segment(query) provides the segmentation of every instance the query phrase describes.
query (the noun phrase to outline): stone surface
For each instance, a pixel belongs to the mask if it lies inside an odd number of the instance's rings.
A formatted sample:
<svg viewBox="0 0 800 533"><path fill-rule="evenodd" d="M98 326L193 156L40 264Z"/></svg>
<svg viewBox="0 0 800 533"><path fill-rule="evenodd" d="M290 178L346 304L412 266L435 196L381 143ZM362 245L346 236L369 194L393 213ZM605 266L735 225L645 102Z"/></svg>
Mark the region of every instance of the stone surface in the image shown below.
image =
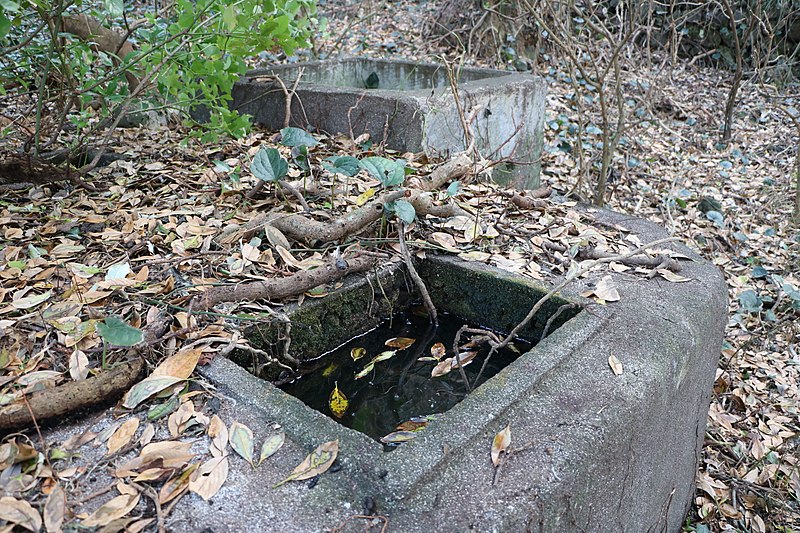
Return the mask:
<svg viewBox="0 0 800 533"><path fill-rule="evenodd" d="M233 455L229 480L209 504L190 493L177 504L166 525L172 531L248 532L253 531L307 532L320 531L364 531L364 501L375 501L376 512L389 522L388 532L513 531L678 532L694 493L694 479L727 310L727 288L716 268L681 245L678 250L695 260L683 262L683 274L692 281L678 284L612 273L622 299L606 306L591 305L462 401L411 441L390 452L365 435L348 429L221 357L200 371L217 388L222 419L229 423L235 419L253 428L258 446L279 427L288 437L283 449L255 470ZM336 470L322 475L312 489L307 482L293 482L276 489L271 488L321 442L337 439L341 449ZM597 219L632 229L643 243L664 237L664 231L645 221L608 212L597 212ZM521 447L496 472L488 457L493 436L510 424L512 447ZM608 272L601 272L568 287L565 297L580 301L578 294ZM48 442L58 441L91 423L85 422L47 433ZM608 356L616 356L625 368L619 377L609 369ZM532 304L529 295L514 304L523 315ZM87 493L109 484L99 471L95 487L86 486ZM526 280L521 283L534 289L538 285ZM95 424L100 430L108 420ZM479 271L493 270L481 264Z"/></svg>
<svg viewBox="0 0 800 533"><path fill-rule="evenodd" d="M302 128L312 128L332 134L348 134L355 138L367 132L375 143L385 142L389 148L400 151L424 151L430 155L448 155L465 149L462 123L444 67L425 63L352 58L283 65L252 72L233 89L233 108L253 116L255 122L271 129L284 127L286 95L274 77L279 77L288 89L300 75L300 81L292 103L290 125ZM543 134L544 108L546 86L544 81L529 74L464 67L459 72L458 94L465 116L477 110L472 126L477 147L483 156L493 160L509 158L516 163L498 166L494 174L496 180L523 188L538 187ZM377 88L366 89L367 80L374 72L377 76Z"/></svg>

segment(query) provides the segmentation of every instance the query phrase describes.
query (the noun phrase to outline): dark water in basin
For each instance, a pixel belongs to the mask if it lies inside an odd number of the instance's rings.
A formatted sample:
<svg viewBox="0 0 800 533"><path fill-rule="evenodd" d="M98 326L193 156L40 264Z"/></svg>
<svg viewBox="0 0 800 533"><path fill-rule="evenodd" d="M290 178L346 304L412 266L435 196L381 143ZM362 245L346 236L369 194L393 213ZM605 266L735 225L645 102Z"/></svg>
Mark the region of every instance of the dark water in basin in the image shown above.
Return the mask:
<svg viewBox="0 0 800 533"><path fill-rule="evenodd" d="M431 372L437 361L419 361L419 357L431 357L431 346L441 342L447 349L442 359L453 356L453 341L458 330L465 324L464 320L445 314L441 315L438 329L430 328L427 317L417 316L409 310L386 321L374 330L353 339L339 348L312 362L313 370L292 382L280 387L285 391L302 400L311 407L334 418L347 427L360 431L378 440L396 429L398 425L415 417L445 412L465 397L466 388L458 368L441 377L431 378ZM518 339L513 343L519 352L506 348L493 355L482 375L478 386L532 347L525 341ZM374 363L374 369L360 379L354 378L376 355L395 348L385 346L387 340L396 337L406 337L417 339L410 347L398 351L390 359ZM477 347L468 349L478 352L474 360L463 368L472 386L489 349L488 343L480 343ZM348 400L348 408L340 418L334 415L329 404L330 395L336 385ZM366 349L366 354L355 362L351 356L351 350L358 347ZM465 333L461 335L460 345L467 343L476 334Z"/></svg>

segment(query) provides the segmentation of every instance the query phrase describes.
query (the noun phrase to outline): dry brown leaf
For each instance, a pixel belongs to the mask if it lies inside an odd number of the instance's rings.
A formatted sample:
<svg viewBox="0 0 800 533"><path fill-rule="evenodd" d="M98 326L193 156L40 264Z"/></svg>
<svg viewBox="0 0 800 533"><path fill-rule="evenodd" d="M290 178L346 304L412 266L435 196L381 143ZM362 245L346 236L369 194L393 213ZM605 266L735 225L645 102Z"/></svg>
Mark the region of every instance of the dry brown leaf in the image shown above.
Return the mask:
<svg viewBox="0 0 800 533"><path fill-rule="evenodd" d="M109 438L107 443L108 447L107 455L111 455L122 448L130 442L138 428L140 422L137 417L132 417L123 423Z"/></svg>
<svg viewBox="0 0 800 533"><path fill-rule="evenodd" d="M211 440L209 451L213 457L220 457L225 455L225 451L228 444L229 435L227 427L218 415L213 415L207 429L207 433Z"/></svg>
<svg viewBox="0 0 800 533"><path fill-rule="evenodd" d="M623 366L617 357L612 354L608 358L608 362L609 366L614 374L618 376L623 373Z"/></svg>
<svg viewBox="0 0 800 533"><path fill-rule="evenodd" d="M101 527L106 525L112 521L127 515L139 503L140 495L121 495L114 498L104 504L88 517L81 522L82 527Z"/></svg>
<svg viewBox="0 0 800 533"><path fill-rule="evenodd" d="M598 298L607 302L611 302L620 300L620 296L617 290L616 285L610 275L606 275L597 284L594 293Z"/></svg>
<svg viewBox="0 0 800 533"><path fill-rule="evenodd" d="M57 533L61 532L66 510L66 497L63 489L60 484L56 483L46 500L43 512L45 529L49 533Z"/></svg>
<svg viewBox="0 0 800 533"><path fill-rule="evenodd" d="M193 401L184 401L175 412L170 415L168 419L168 428L172 437L176 438L180 436L184 429L184 425L195 414Z"/></svg>
<svg viewBox="0 0 800 533"><path fill-rule="evenodd" d="M89 362L86 355L83 351L75 349L72 353L69 360L69 371L71 378L75 381L81 381L87 378L89 370Z"/></svg>
<svg viewBox="0 0 800 533"><path fill-rule="evenodd" d="M37 510L32 507L29 503L23 500L18 500L10 496L5 496L0 498L0 520L4 520L10 522L28 530L38 532L41 528L42 524L42 520Z"/></svg>
<svg viewBox="0 0 800 533"><path fill-rule="evenodd" d="M155 427L153 423L148 423L143 430L141 437L140 435L139 444L141 446L145 446L149 444L152 440L155 435Z"/></svg>
<svg viewBox="0 0 800 533"><path fill-rule="evenodd" d="M168 376L181 379L188 379L192 374L202 353L202 348L195 348L197 349L182 350L166 359L153 370L150 377L159 376Z"/></svg>
<svg viewBox="0 0 800 533"><path fill-rule="evenodd" d="M339 449L339 440L322 443L297 466L288 477L272 487L276 488L289 481L309 479L323 473L329 469L337 457Z"/></svg>
<svg viewBox="0 0 800 533"><path fill-rule="evenodd" d="M194 462L184 469L179 476L173 478L166 482L159 492L159 501L161 505L163 505L175 499L180 497L188 491L191 477L200 464Z"/></svg>
<svg viewBox="0 0 800 533"><path fill-rule="evenodd" d="M511 442L510 425L509 423L504 429L497 433L493 439L490 454L492 463L495 467L499 466L501 459L501 454L506 453Z"/></svg>
<svg viewBox="0 0 800 533"><path fill-rule="evenodd" d="M189 484L189 490L197 494L206 501L213 497L220 489L227 479L229 466L227 457L215 457L200 466L192 475Z"/></svg>
<svg viewBox="0 0 800 533"><path fill-rule="evenodd" d="M163 441L146 445L141 451L139 456L129 461L118 468L114 474L118 477L125 477L135 475L140 471L151 467L154 463L160 468L167 468L176 469L182 467L195 456L188 452L193 443L189 442Z"/></svg>
<svg viewBox="0 0 800 533"><path fill-rule="evenodd" d="M125 533L139 533L145 529L149 525L157 519L154 518L148 518L144 519L141 519L133 522L126 527Z"/></svg>
<svg viewBox="0 0 800 533"><path fill-rule="evenodd" d="M687 282L691 281L691 278L681 276L669 270L665 269L657 269L656 272L665 279L670 282L675 283Z"/></svg>

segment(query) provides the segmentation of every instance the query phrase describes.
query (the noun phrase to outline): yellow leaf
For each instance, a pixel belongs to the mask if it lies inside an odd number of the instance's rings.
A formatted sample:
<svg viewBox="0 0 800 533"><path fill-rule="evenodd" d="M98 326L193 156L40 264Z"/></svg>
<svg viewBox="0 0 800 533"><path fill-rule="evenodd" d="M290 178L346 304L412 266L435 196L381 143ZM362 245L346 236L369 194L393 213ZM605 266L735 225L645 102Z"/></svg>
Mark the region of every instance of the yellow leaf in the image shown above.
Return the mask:
<svg viewBox="0 0 800 533"><path fill-rule="evenodd" d="M350 353L353 360L356 361L366 356L366 349L362 347L356 347L352 348Z"/></svg>
<svg viewBox="0 0 800 533"><path fill-rule="evenodd" d="M338 381L329 397L329 404L331 411L337 418L341 418L346 412L348 408L349 402L347 398L338 388Z"/></svg>
<svg viewBox="0 0 800 533"><path fill-rule="evenodd" d="M327 377L334 373L338 368L338 364L334 362L332 362L323 370L322 375L323 377Z"/></svg>
<svg viewBox="0 0 800 533"><path fill-rule="evenodd" d="M259 462L259 466L264 461L270 457L280 449L285 440L285 434L282 432L268 438L263 444L261 450Z"/></svg>
<svg viewBox="0 0 800 533"><path fill-rule="evenodd" d="M252 466L255 466L253 461L254 443L252 430L248 427L236 421L231 423L230 432L230 444L233 449Z"/></svg>
<svg viewBox="0 0 800 533"><path fill-rule="evenodd" d="M362 193L357 197L355 201L357 206L361 206L364 204L375 194L376 190L375 188L369 188L368 190Z"/></svg>
<svg viewBox="0 0 800 533"><path fill-rule="evenodd" d="M338 455L339 440L322 443L297 466L288 477L272 487L276 488L289 481L310 479L327 471L333 463Z"/></svg>
<svg viewBox="0 0 800 533"><path fill-rule="evenodd" d="M506 428L496 434L493 440L491 450L491 459L494 466L497 467L500 463L500 457L501 453L507 452L509 446L511 442L510 425L507 425Z"/></svg>
<svg viewBox="0 0 800 533"><path fill-rule="evenodd" d="M388 350L390 351L386 351L382 352L376 356L372 359L371 363L375 364L375 363L387 360L394 356L396 354L396 350Z"/></svg>

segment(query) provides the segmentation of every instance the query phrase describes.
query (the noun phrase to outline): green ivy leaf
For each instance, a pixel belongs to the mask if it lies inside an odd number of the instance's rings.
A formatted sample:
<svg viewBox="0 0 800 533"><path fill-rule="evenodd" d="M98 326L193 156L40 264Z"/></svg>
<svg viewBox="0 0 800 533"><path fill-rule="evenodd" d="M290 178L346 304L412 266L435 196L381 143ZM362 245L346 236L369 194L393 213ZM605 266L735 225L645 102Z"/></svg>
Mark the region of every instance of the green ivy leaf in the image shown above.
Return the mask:
<svg viewBox="0 0 800 533"><path fill-rule="evenodd" d="M251 164L250 169L254 176L261 180L269 182L276 182L284 177L288 171L288 162L282 157L277 149L273 148L262 148L256 154Z"/></svg>
<svg viewBox="0 0 800 533"><path fill-rule="evenodd" d="M394 210L396 215L404 222L408 224L412 223L416 218L416 214L415 210L413 206L410 202L401 199L394 202Z"/></svg>
<svg viewBox="0 0 800 533"><path fill-rule="evenodd" d="M143 338L143 332L139 329L129 325L117 317L109 316L103 322L95 324L98 335L111 344L117 346L133 346L141 342Z"/></svg>
<svg viewBox="0 0 800 533"><path fill-rule="evenodd" d="M103 0L103 5L108 15L112 18L117 18L122 16L124 12L123 0Z"/></svg>
<svg viewBox="0 0 800 533"><path fill-rule="evenodd" d="M8 33L11 27L11 21L6 17L4 13L0 12L0 39L4 38Z"/></svg>
<svg viewBox="0 0 800 533"><path fill-rule="evenodd" d="M754 290L748 290L743 292L739 296L739 301L743 310L752 313L756 313L760 312L763 306L763 301Z"/></svg>
<svg viewBox="0 0 800 533"><path fill-rule="evenodd" d="M322 165L325 169L332 173L339 173L349 177L355 176L359 172L360 167L358 159L352 156L341 156L339 157L332 157L325 159L330 163L323 162Z"/></svg>
<svg viewBox="0 0 800 533"><path fill-rule="evenodd" d="M304 130L293 127L285 127L280 132L282 137L281 144L290 147L300 147L298 146L312 147L318 144L318 141L310 134Z"/></svg>
<svg viewBox="0 0 800 533"><path fill-rule="evenodd" d="M405 177L405 165L400 162L381 157L375 156L362 159L359 164L374 178L381 182L384 188L401 185Z"/></svg>
<svg viewBox="0 0 800 533"><path fill-rule="evenodd" d="M446 192L447 192L448 197L453 197L457 195L461 190L461 185L460 181L453 181L448 187Z"/></svg>

